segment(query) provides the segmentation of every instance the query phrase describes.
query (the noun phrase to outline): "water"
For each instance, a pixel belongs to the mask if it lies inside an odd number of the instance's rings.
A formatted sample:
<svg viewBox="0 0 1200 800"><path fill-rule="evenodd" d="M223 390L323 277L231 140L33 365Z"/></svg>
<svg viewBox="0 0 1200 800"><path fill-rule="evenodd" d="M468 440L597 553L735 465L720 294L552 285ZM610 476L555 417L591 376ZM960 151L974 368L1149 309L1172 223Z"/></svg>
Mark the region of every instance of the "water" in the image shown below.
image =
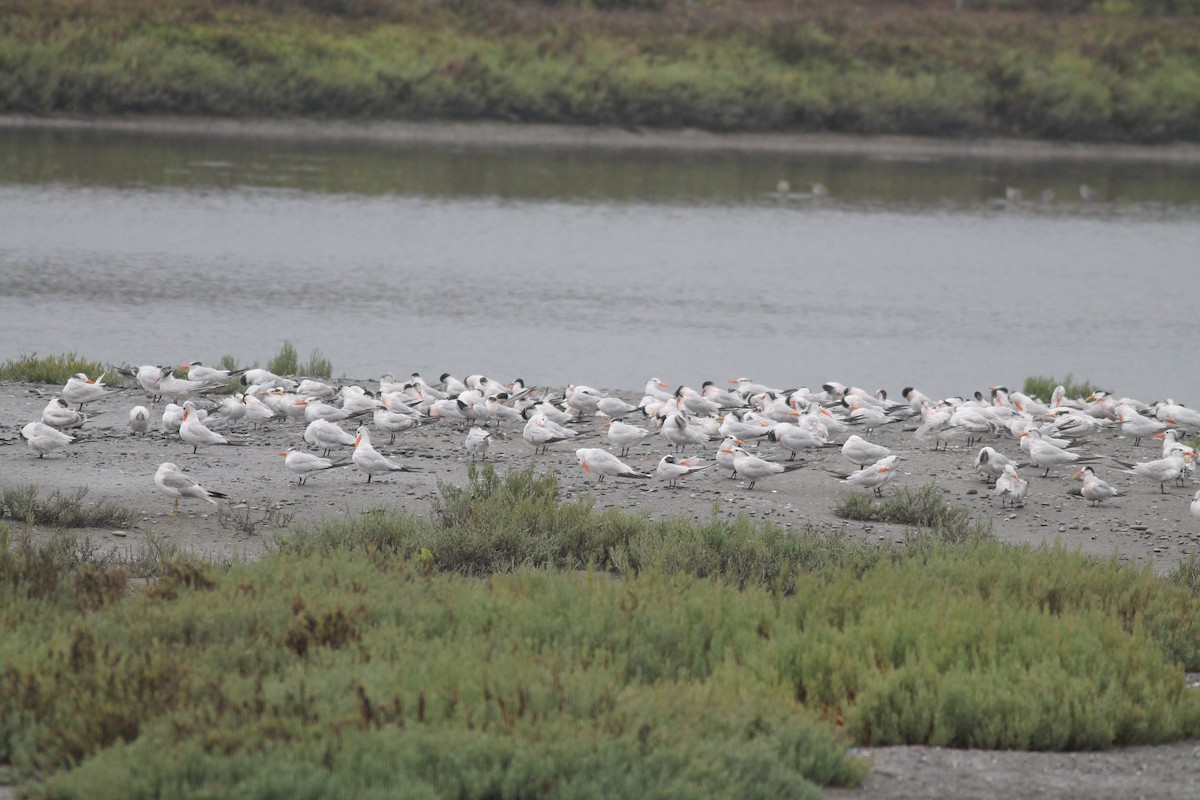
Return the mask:
<svg viewBox="0 0 1200 800"><path fill-rule="evenodd" d="M264 364L288 338L304 357L318 347L341 375L474 373L551 385L574 383L633 390L653 375L673 384L746 377L782 386L817 385L829 379L893 392L912 384L931 395L963 394L1001 382L1018 387L1027 375L1072 373L1120 393L1200 404L1200 376L1192 356L1200 274L1200 166L739 155L464 149L17 130L0 133L0 358L69 351L119 364L213 362L224 354ZM1027 201L1004 201L1007 186L1021 187ZM1085 203L1077 190L1086 181L1098 197ZM812 181L830 187L825 198L808 194ZM792 182L789 196L775 191L780 178Z"/></svg>

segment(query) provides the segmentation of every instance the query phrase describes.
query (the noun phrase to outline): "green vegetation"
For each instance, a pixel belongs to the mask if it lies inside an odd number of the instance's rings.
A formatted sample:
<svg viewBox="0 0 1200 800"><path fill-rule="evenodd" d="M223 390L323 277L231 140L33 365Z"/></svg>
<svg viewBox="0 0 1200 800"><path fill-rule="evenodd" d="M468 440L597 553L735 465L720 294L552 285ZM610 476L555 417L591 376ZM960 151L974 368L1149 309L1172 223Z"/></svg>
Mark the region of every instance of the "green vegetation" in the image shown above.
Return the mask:
<svg viewBox="0 0 1200 800"><path fill-rule="evenodd" d="M166 555L158 557L158 579L131 594L123 566L80 559L77 545L20 543L0 548L0 761L12 769L31 798L411 796L438 797L714 796L819 798L821 785L853 784L866 768L844 752L849 743L1077 750L1176 740L1200 734L1200 696L1184 687L1183 670L1200 668L1200 566L1190 561L1169 578L1054 548L1013 548L979 535L962 541L915 534L903 548L859 544L747 521L663 522L559 500L555 480L527 471L500 477L485 466L463 487L443 486L431 520L382 511L297 532L260 562L217 567Z"/></svg>
<svg viewBox="0 0 1200 800"><path fill-rule="evenodd" d="M945 502L943 490L932 484L927 484L914 492L902 487L889 497L877 503L868 494L856 493L843 496L832 510L836 517L851 520L895 523L923 529L946 541L961 542L982 540L991 537L991 522L971 522L967 507L949 507Z"/></svg>
<svg viewBox="0 0 1200 800"><path fill-rule="evenodd" d="M96 380L105 370L105 366L99 362L86 360L73 351L65 354L55 355L38 358L36 353L22 355L17 359L9 359L0 365L0 380L10 380L63 385L74 375L81 372Z"/></svg>
<svg viewBox="0 0 1200 800"><path fill-rule="evenodd" d="M867 0L861 3L798 3L782 0L456 0L189 0L4 0L0 17L0 112L44 114L165 114L422 120L491 120L744 130L822 131L967 136L1012 135L1078 140L1157 142L1200 137L1200 4L1189 0L966 0L959 14L950 0Z"/></svg>
<svg viewBox="0 0 1200 800"><path fill-rule="evenodd" d="M285 340L279 352L269 360L266 369L274 374L282 376L302 376L316 378L329 378L332 374L332 364L322 353L319 349L314 348L311 352L308 363L300 363L297 351L294 346L289 340Z"/></svg>
<svg viewBox="0 0 1200 800"><path fill-rule="evenodd" d="M1064 393L1066 398L1073 399L1087 398L1100 388L1087 381L1076 381L1071 373L1067 373L1061 380L1050 376L1030 376L1025 379L1022 391L1027 395L1048 402L1058 385L1064 386Z"/></svg>
<svg viewBox="0 0 1200 800"><path fill-rule="evenodd" d="M138 519L138 514L109 500L87 505L83 501L89 491L87 487L79 487L67 494L55 489L46 500L39 497L39 488L34 485L0 489L0 517L6 516L30 525L46 525L67 528L94 527L125 527L133 524Z"/></svg>

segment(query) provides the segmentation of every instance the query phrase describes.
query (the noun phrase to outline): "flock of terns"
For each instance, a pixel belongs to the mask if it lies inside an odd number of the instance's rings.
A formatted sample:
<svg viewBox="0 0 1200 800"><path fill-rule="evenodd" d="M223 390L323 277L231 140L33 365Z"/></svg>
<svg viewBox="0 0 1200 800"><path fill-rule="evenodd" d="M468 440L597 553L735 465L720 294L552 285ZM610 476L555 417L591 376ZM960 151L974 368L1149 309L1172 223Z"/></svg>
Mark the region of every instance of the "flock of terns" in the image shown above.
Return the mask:
<svg viewBox="0 0 1200 800"><path fill-rule="evenodd" d="M382 475L413 470L380 453L372 444L372 431L391 438L428 423L465 431L464 448L472 460L487 457L494 429L520 425L522 439L536 454L603 435L610 446L574 448L580 467L595 478L660 479L672 487L689 476L716 467L748 482L747 488L809 464L795 459L801 453L837 447L849 468L828 471L846 484L882 495L903 455L868 440L874 430L900 422L911 426L915 445L936 449L1006 437L1020 450L1010 457L991 445L982 446L973 464L1004 505L1022 506L1029 484L1018 470L1069 467L1082 482L1080 494L1095 506L1119 494L1091 466L1104 462L1159 486L1190 481L1198 454L1181 432L1200 432L1200 412L1169 401L1147 403L1097 392L1086 398L1069 398L1061 385L1046 402L999 386L973 396L933 400L911 386L903 390L903 401L830 381L818 391L777 389L741 377L725 388L706 381L699 390L650 378L637 405L581 384L556 392L526 385L521 379L505 384L477 374L460 380L447 373L432 385L415 373L403 381L385 373L376 393L360 386L278 376L262 369L220 370L194 362L179 368L187 377L176 377L174 367L151 365L118 370L136 381L150 404L166 402L159 414L140 404L129 410L130 434L146 436L156 418L162 435L177 437L196 451L202 448L243 444L225 433L278 420L303 422L305 447L293 446L278 453L302 485L312 474L349 465L365 474L367 483ZM70 444L90 418L83 406L125 390L77 373L21 433L29 448L40 458ZM1104 455L1084 455L1076 448L1089 437L1111 428L1139 443L1150 436L1162 441L1162 457L1132 464ZM227 495L202 485L169 461L155 471L155 485L175 501L171 514L178 514L181 499L215 502ZM632 447L658 436L670 452L662 456L652 476L623 462ZM702 452L714 449L710 464L684 451ZM1197 490L1189 511L1200 518L1200 494Z"/></svg>

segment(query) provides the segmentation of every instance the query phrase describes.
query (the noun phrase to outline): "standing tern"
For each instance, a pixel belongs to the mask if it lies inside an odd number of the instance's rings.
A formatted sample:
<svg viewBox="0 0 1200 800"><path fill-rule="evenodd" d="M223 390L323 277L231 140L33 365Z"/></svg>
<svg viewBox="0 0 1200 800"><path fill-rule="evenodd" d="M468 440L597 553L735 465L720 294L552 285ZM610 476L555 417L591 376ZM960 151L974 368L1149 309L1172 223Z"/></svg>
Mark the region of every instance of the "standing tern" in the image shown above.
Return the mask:
<svg viewBox="0 0 1200 800"><path fill-rule="evenodd" d="M470 455L473 462L477 455L482 459L486 459L487 452L489 448L491 434L486 430L478 426L473 426L469 431L464 444L465 448Z"/></svg>
<svg viewBox="0 0 1200 800"><path fill-rule="evenodd" d="M630 447L655 434L652 431L616 420L606 424L608 441L621 448L619 456L624 457L628 455Z"/></svg>
<svg viewBox="0 0 1200 800"><path fill-rule="evenodd" d="M581 467L588 473L597 475L597 483L602 482L607 476L615 477L647 479L651 476L647 474L638 472L624 463L616 456L602 448L578 448L575 453Z"/></svg>
<svg viewBox="0 0 1200 800"><path fill-rule="evenodd" d="M1082 479L1081 495L1087 500L1091 501L1093 506L1097 506L1104 500L1117 496L1119 492L1107 483L1096 476L1091 466L1086 466L1072 477Z"/></svg>
<svg viewBox="0 0 1200 800"><path fill-rule="evenodd" d="M82 410L82 406L88 402L92 402L122 391L121 389L110 389L102 382L103 374L96 380L89 379L85 373L76 373L67 381L61 392L62 396L68 403L76 405Z"/></svg>
<svg viewBox="0 0 1200 800"><path fill-rule="evenodd" d="M843 480L847 484L871 489L874 496L881 498L883 487L895 477L894 467L900 456L893 454L880 459L874 463L858 470L846 476Z"/></svg>
<svg viewBox="0 0 1200 800"><path fill-rule="evenodd" d="M357 429L354 450L352 457L353 463L361 470L367 474L367 483L371 483L373 476L402 471L407 472L416 471L411 468L397 464L389 460L373 448L367 426L363 425Z"/></svg>
<svg viewBox="0 0 1200 800"><path fill-rule="evenodd" d="M333 448L347 446L356 446L357 438L336 424L323 419L318 419L313 421L306 427L303 439L309 444L320 448L326 457Z"/></svg>
<svg viewBox="0 0 1200 800"><path fill-rule="evenodd" d="M844 458L861 469L888 456L892 455L892 451L884 446L869 442L855 434L846 439L841 449L841 453Z"/></svg>
<svg viewBox="0 0 1200 800"><path fill-rule="evenodd" d="M669 489L677 486L677 481L684 477L711 468L713 464L702 464L695 458L679 459L674 454L669 454L662 457L654 473L661 479L667 480Z"/></svg>
<svg viewBox="0 0 1200 800"><path fill-rule="evenodd" d="M1024 499L1028 490L1028 482L1018 475L1012 463L1005 465L1002 473L996 480L993 493L1002 499L1002 509L1009 501L1014 508L1019 505L1024 507Z"/></svg>
<svg viewBox="0 0 1200 800"><path fill-rule="evenodd" d="M197 413L195 406L190 400L184 403L183 416L178 434L184 442L193 446L193 454L197 453L199 448L219 445L244 444L241 442L231 443L226 437L208 428Z"/></svg>
<svg viewBox="0 0 1200 800"><path fill-rule="evenodd" d="M154 476L155 483L161 491L175 498L175 503L171 515L176 516L179 512L180 499L189 498L202 499L214 504L218 503L214 498L228 498L225 494L202 486L173 463L167 462L160 465Z"/></svg>
<svg viewBox="0 0 1200 800"><path fill-rule="evenodd" d="M740 446L735 446L727 450L733 455L734 469L739 477L749 479L748 489L753 490L758 480L774 475L795 470L805 465L804 462L795 462L787 464L772 462L750 454Z"/></svg>
<svg viewBox="0 0 1200 800"><path fill-rule="evenodd" d="M21 430L21 434L30 449L37 453L40 459L47 454L76 440L75 438L39 421L34 421L25 425Z"/></svg>
<svg viewBox="0 0 1200 800"><path fill-rule="evenodd" d="M285 457L285 467L298 476L298 485L303 485L311 473L317 472L341 466L346 466L347 462L334 462L328 459L300 450L295 447L290 447L285 451L279 452L278 455Z"/></svg>
<svg viewBox="0 0 1200 800"><path fill-rule="evenodd" d="M144 436L148 430L149 426L149 410L143 406L139 405L131 409L129 415L129 427L132 433Z"/></svg>

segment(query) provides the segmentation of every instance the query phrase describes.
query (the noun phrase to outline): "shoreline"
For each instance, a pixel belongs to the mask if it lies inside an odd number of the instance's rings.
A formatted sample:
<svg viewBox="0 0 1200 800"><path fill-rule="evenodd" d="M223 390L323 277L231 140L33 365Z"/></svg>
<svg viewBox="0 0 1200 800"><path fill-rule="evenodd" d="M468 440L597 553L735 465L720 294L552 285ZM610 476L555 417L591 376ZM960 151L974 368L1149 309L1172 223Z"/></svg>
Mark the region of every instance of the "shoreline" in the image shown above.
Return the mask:
<svg viewBox="0 0 1200 800"><path fill-rule="evenodd" d="M632 152L740 153L750 155L798 156L821 155L921 159L950 158L1017 161L1104 160L1134 163L1200 164L1200 143L1155 145L1080 143L1019 139L948 139L900 136L798 133L716 133L695 129L658 129L637 131L611 126L577 126L553 124L436 121L420 122L285 119L240 119L164 116L90 118L0 115L0 131L59 131L161 136L267 139L318 142L366 143L395 146L619 151Z"/></svg>

